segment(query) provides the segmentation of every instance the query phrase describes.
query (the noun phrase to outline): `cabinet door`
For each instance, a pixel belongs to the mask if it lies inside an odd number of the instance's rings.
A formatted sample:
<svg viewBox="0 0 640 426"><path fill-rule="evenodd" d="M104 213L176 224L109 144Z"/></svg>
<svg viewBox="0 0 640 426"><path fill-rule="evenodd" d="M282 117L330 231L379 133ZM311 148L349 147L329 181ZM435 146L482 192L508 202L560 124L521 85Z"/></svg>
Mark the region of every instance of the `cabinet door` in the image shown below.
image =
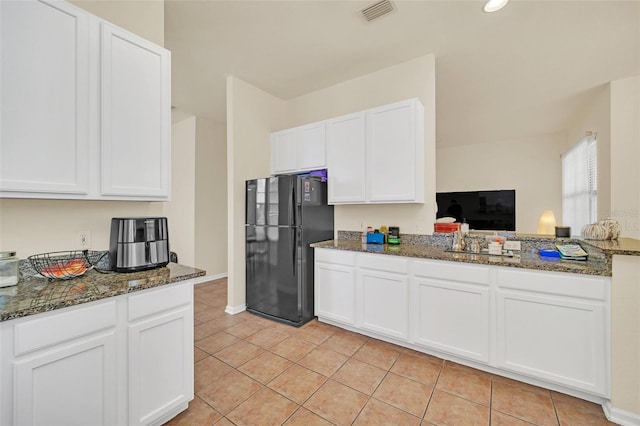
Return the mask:
<svg viewBox="0 0 640 426"><path fill-rule="evenodd" d="M38 193L77 194L87 194L89 187L89 132L88 128L89 94L89 58L88 14L63 2L27 1L0 1L1 55L2 70L0 84L1 101L0 112L0 190L3 196L18 196L15 192L27 192L38 198Z"/></svg>
<svg viewBox="0 0 640 426"><path fill-rule="evenodd" d="M101 140L102 196L135 196L162 199L170 196L170 55L168 51L137 36L103 22L101 36L101 61L102 94L101 99L102 127Z"/></svg>
<svg viewBox="0 0 640 426"><path fill-rule="evenodd" d="M424 163L424 137L421 128L423 121L423 116L418 117L417 109L419 105L415 100L385 106L367 111L366 121L367 155L367 185L368 201L375 203L398 202L423 202L424 194L422 179Z"/></svg>
<svg viewBox="0 0 640 426"><path fill-rule="evenodd" d="M328 204L337 204L362 203L366 202L365 145L365 113L361 112L329 120L327 124L327 164L329 177L328 182Z"/></svg>
<svg viewBox="0 0 640 426"><path fill-rule="evenodd" d="M278 174L294 172L297 170L297 165L298 149L295 129L288 129L282 131L273 133L271 136L271 154L272 174Z"/></svg>
<svg viewBox="0 0 640 426"><path fill-rule="evenodd" d="M316 307L315 312L316 316L320 319L324 318L349 325L356 325L355 267L350 266L331 264L316 261L314 275L314 282L316 298L315 303Z"/></svg>
<svg viewBox="0 0 640 426"><path fill-rule="evenodd" d="M425 347L438 350L485 363L489 363L489 334L490 308L489 287L485 286L421 277L414 277L414 284L416 291L414 305L416 328L416 334L415 343Z"/></svg>
<svg viewBox="0 0 640 426"><path fill-rule="evenodd" d="M545 295L511 291L499 289L497 293L497 338L498 348L497 359L499 367L602 396L608 396L606 381L608 367L606 351L605 322L605 310L602 302L591 301Z"/></svg>
<svg viewBox="0 0 640 426"><path fill-rule="evenodd" d="M144 320L135 323L129 326L129 395L130 399L129 412L129 425L145 425L162 418L182 404L188 403L193 397L193 309L189 306Z"/></svg>
<svg viewBox="0 0 640 426"><path fill-rule="evenodd" d="M361 315L360 327L364 329L401 340L408 341L409 301L408 276L404 274L399 274L361 268L358 272L358 292Z"/></svg>
<svg viewBox="0 0 640 426"><path fill-rule="evenodd" d="M298 157L297 166L298 170L303 171L308 170L321 169L326 167L325 153L326 141L325 121L300 127L297 130Z"/></svg>
<svg viewBox="0 0 640 426"><path fill-rule="evenodd" d="M70 426L99 425L109 425L116 424L117 402L117 354L115 328L95 335L57 346L21 358L14 362L14 394L15 400L14 425L41 425L45 426L60 425Z"/></svg>

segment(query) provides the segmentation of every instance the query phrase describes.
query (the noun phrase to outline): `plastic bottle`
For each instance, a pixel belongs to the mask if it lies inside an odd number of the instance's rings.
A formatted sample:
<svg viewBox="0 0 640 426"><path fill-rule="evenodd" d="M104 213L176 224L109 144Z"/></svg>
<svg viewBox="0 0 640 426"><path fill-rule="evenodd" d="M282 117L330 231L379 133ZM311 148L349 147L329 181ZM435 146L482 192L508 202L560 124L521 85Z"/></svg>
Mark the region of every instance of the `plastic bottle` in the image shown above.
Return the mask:
<svg viewBox="0 0 640 426"><path fill-rule="evenodd" d="M387 227L383 225L383 226L380 227L380 234L381 232L384 236L383 239L383 243L386 243L387 241L388 232Z"/></svg>
<svg viewBox="0 0 640 426"><path fill-rule="evenodd" d="M466 218L463 218L463 221L461 225L460 229L463 235L465 235L465 236L469 234L469 225L466 221Z"/></svg>

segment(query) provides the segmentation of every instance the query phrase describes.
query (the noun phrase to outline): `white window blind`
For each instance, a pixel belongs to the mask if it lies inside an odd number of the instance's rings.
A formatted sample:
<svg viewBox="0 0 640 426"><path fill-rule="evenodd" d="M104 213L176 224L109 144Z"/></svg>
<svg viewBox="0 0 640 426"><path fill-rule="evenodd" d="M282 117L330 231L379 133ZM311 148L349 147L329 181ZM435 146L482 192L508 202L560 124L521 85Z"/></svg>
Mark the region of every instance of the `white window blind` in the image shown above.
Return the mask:
<svg viewBox="0 0 640 426"><path fill-rule="evenodd" d="M572 235L579 235L584 225L596 222L597 218L597 140L593 137L586 137L580 141L568 151L562 155L562 197L563 219L562 225L571 227Z"/></svg>

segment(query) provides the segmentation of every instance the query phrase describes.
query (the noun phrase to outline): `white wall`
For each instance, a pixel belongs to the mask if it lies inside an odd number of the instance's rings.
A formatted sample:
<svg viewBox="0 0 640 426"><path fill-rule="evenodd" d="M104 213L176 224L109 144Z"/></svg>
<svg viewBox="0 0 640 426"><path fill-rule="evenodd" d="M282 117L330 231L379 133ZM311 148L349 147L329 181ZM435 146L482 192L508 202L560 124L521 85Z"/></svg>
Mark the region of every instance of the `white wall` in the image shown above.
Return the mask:
<svg viewBox="0 0 640 426"><path fill-rule="evenodd" d="M164 47L164 0L70 0L71 3L89 12L159 45Z"/></svg>
<svg viewBox="0 0 640 426"><path fill-rule="evenodd" d="M227 274L227 188L226 125L205 118L197 117L196 122L196 137L195 160L196 177L195 184L195 265L198 268L206 270L209 277L219 277Z"/></svg>
<svg viewBox="0 0 640 426"><path fill-rule="evenodd" d="M179 262L186 265L195 265L195 245L194 241L195 229L195 156L196 134L196 118L193 116L172 125L171 166L172 173L171 182L171 201L164 204L164 214L168 217L170 249L178 254Z"/></svg>
<svg viewBox="0 0 640 426"><path fill-rule="evenodd" d="M612 82L610 95L611 109L611 202L612 216L621 223L621 236L625 237L640 238L640 173L637 168L640 163L640 76ZM614 256L611 293L612 367L612 388L611 399L613 408L635 414L636 418L640 417L640 257L622 256Z"/></svg>
<svg viewBox="0 0 640 426"><path fill-rule="evenodd" d="M427 55L399 64L287 101L287 121L284 127L290 127L334 117L411 98L419 98L425 110L425 204L361 205L335 206L335 230L361 230L361 226L399 226L403 233L431 233L433 229L432 225L435 219L435 133L435 59L433 55Z"/></svg>
<svg viewBox="0 0 640 426"><path fill-rule="evenodd" d="M270 172L270 133L284 127L285 119L285 102L233 76L228 76L227 81L227 162L228 190L227 194L228 204L228 312L235 312L245 308L245 232L244 228L245 212L245 180L268 176Z"/></svg>
<svg viewBox="0 0 640 426"><path fill-rule="evenodd" d="M516 189L516 231L522 233L536 233L539 219L544 210L552 210L559 222L562 218L561 199L561 153L566 137L564 133L554 134L490 143L438 148L436 159L437 169L436 188L438 192L510 189Z"/></svg>

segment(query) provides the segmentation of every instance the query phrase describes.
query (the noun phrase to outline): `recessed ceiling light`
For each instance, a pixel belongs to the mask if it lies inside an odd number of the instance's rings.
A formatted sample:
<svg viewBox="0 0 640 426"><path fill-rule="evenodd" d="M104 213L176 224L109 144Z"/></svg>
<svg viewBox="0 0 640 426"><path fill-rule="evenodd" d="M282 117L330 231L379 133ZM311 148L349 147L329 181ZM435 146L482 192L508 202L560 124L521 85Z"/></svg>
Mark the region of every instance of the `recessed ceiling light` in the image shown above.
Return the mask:
<svg viewBox="0 0 640 426"><path fill-rule="evenodd" d="M484 7L484 11L488 13L495 12L501 9L507 4L509 0L488 0Z"/></svg>

